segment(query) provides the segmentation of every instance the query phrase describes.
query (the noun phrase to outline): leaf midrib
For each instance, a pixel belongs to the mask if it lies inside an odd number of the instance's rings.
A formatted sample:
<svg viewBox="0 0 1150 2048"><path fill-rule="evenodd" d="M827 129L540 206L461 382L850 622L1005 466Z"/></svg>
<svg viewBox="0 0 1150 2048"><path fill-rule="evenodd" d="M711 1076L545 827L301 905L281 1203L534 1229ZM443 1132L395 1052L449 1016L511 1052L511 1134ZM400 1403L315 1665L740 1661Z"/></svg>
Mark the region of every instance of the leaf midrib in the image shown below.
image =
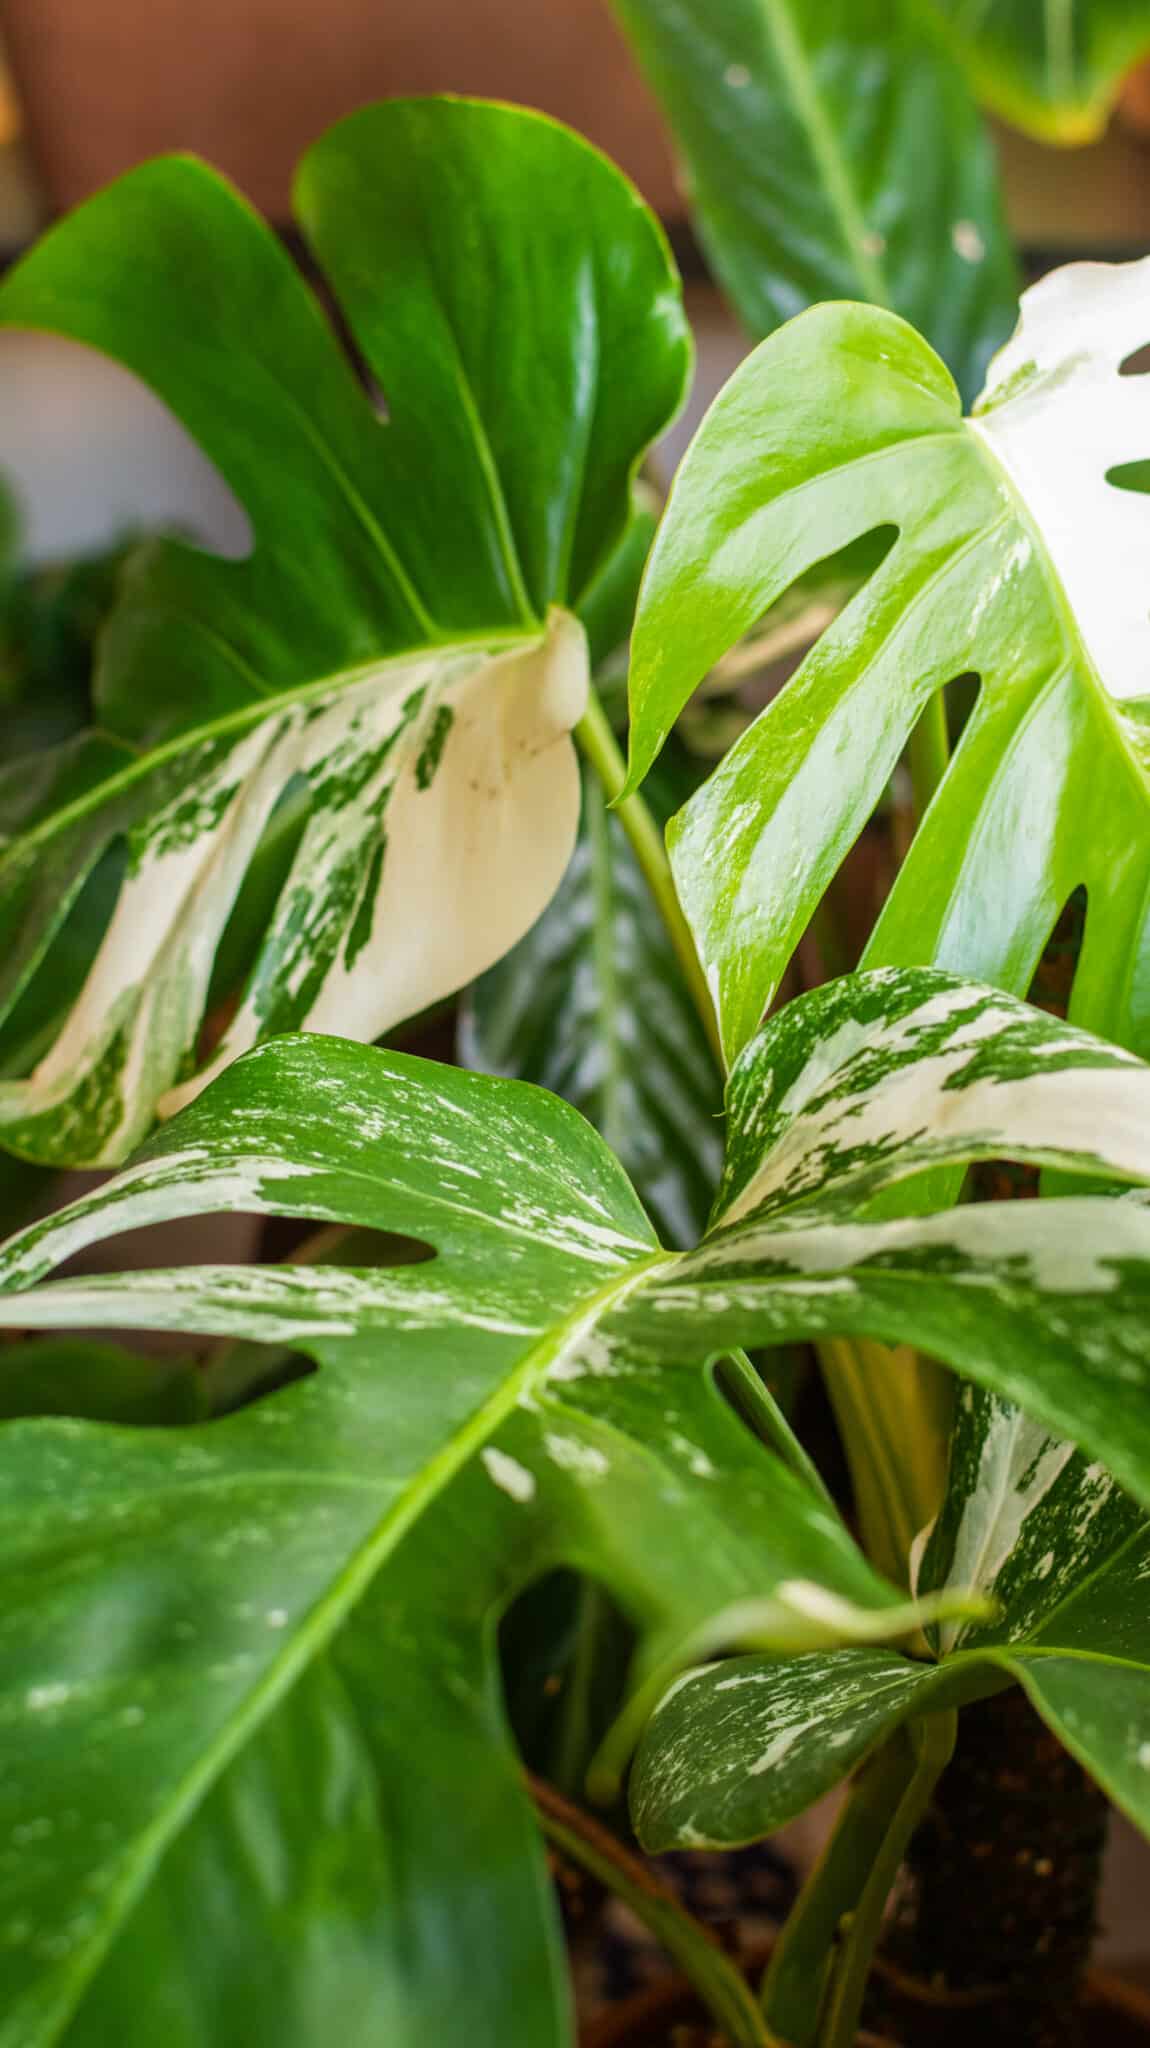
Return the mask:
<svg viewBox="0 0 1150 2048"><path fill-rule="evenodd" d="M529 1347L495 1393L483 1402L402 1490L252 1690L203 1758L185 1775L153 1823L137 1839L135 1851L119 1883L108 1890L99 1936L78 1953L74 1965L61 1975L59 1994L45 2015L45 2030L20 2041L19 2048L50 2048L109 1949L148 1876L181 1825L253 1733L328 1642L357 1600L365 1593L387 1557L436 1498L537 1383L541 1382L562 1354L579 1343L609 1310L616 1308L658 1268L677 1264L677 1255L659 1252L636 1262L592 1295L581 1297L564 1319Z"/></svg>
<svg viewBox="0 0 1150 2048"><path fill-rule="evenodd" d="M831 207L866 298L874 304L893 310L893 297L881 264L867 246L869 231L854 190L849 165L839 143L833 122L823 105L807 53L804 48L788 0L763 0L763 27L776 53L779 66L805 129L813 157Z"/></svg>

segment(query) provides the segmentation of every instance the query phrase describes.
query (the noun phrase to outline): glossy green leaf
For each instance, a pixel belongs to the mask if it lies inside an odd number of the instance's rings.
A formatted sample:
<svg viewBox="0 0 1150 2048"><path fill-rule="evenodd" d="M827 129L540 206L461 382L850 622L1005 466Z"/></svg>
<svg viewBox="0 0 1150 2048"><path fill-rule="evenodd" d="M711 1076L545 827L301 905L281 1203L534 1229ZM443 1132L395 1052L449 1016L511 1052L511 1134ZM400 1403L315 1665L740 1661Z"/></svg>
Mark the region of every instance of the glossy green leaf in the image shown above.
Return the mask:
<svg viewBox="0 0 1150 2048"><path fill-rule="evenodd" d="M1043 141L1081 145L1101 136L1125 73L1150 50L1150 14L1143 0L1060 0L1060 5L1035 6L1031 0L932 0L953 34L954 44L980 97L1005 119Z"/></svg>
<svg viewBox="0 0 1150 2048"><path fill-rule="evenodd" d="M567 863L579 813L572 729L586 701L586 649L570 613L594 588L631 518L631 482L643 451L679 404L690 353L676 276L657 224L613 167L565 129L523 110L459 101L413 101L367 109L338 124L306 156L296 190L301 225L388 411L384 421L283 247L221 178L188 159L163 159L134 171L51 232L0 288L0 323L51 329L109 353L145 380L184 422L242 502L253 531L251 554L231 562L169 540L137 556L105 638L96 689L100 720L136 751L126 767L49 808L0 855L1 1007L15 1004L103 852L125 841L128 872L102 945L70 1016L30 1077L0 1087L0 1126L14 1151L68 1161L116 1160L205 1077L194 1073L214 958L245 877L287 792L306 785L310 813L211 1072L261 1036L306 1024L370 1038L471 978L516 940L547 902Z"/></svg>
<svg viewBox="0 0 1150 2048"><path fill-rule="evenodd" d="M1070 266L1027 293L1020 330L996 361L975 418L963 422L951 379L923 341L888 313L845 305L813 309L761 346L720 394L682 465L645 581L633 647L633 779L645 771L690 692L715 661L805 569L868 530L894 528L894 545L781 692L670 828L671 858L733 1057L753 1032L816 902L878 801L915 723L935 692L960 673L980 676L979 698L871 940L868 962L928 960L1023 993L1061 908L1079 885L1087 889L1086 935L1070 1008L1078 1021L1121 1044L1150 1045L1150 841L1146 774L1150 636L1144 586L1150 503L1108 481L1111 468L1150 446L1148 382L1119 368L1150 336L1150 263Z"/></svg>
<svg viewBox="0 0 1150 2048"><path fill-rule="evenodd" d="M362 2040L411 2040L453 1998L485 1999L490 2039L512 2038L518 2011L537 2016L539 2043L568 2039L549 1904L508 1759L494 1688L489 1619L529 1578L561 1562L601 1575L642 1625L652 1670L715 1612L814 1575L838 1592L846 1634L898 1607L820 1500L760 1446L696 1369L667 1384L661 1364L597 1336L605 1303L660 1257L643 1214L600 1141L574 1111L540 1091L314 1037L273 1042L230 1069L118 1181L24 1236L9 1279L128 1224L211 1208L267 1209L408 1232L436 1244L436 1260L388 1269L242 1268L76 1280L11 1303L22 1325L54 1294L65 1321L125 1320L284 1341L319 1361L319 1374L198 1430L126 1431L67 1421L13 1422L0 1431L8 1589L0 1646L12 1727L4 1792L8 1861L0 1863L7 1948L0 2042L54 2041L90 1981L93 2020L76 2019L77 2041L100 2040L133 1978L96 1974L170 1847L180 1846L156 1900L141 1908L140 1941L152 1942L159 1915L174 1946L170 2003L182 1998L208 2041L219 2016L195 1959L195 1919L178 1906L237 1800L273 1815L250 1884L309 1888L298 1826L274 1820L283 1800L305 1801L250 1745L337 1636L336 1663L359 1657L353 1731L331 1733L388 1775L366 1870L386 1861L401 1920L381 1947L378 1900L332 1876L339 1913L326 1930L317 1905L301 1950L288 1956L294 1914L253 1914L232 1928L231 1970L263 1957L232 2023L254 2030L253 1999L276 2037L303 2040L318 1998L342 2015L339 1931L381 1977ZM507 1903L490 1888L491 1843L475 1805L476 1835L428 1826L431 1788L488 1774L509 1850ZM219 1781L224 1811L205 1809L206 1843L189 1830L200 1802ZM774 1619L779 1642L804 1620L782 1592ZM408 1729L418 1732L428 1773L410 1771ZM364 1637L358 1653L339 1633L354 1620ZM461 1942L460 1885L474 1932ZM438 1766L426 1747L433 1727L445 1749ZM228 1896L249 1883L233 1868Z"/></svg>
<svg viewBox="0 0 1150 2048"><path fill-rule="evenodd" d="M1150 1209L1127 1197L1008 1204L892 1223L858 1220L885 1185L957 1156L1035 1155L1106 1178L1150 1179L1149 1072L1142 1064L1005 999L931 972L883 973L820 992L772 1021L735 1079L733 1176L701 1248L662 1253L624 1174L580 1115L544 1091L312 1035L273 1041L234 1064L113 1182L11 1240L0 1261L14 1322L23 1329L139 1325L283 1344L314 1359L320 1371L208 1426L144 1432L65 1420L10 1422L0 1432L6 1585L0 1648L9 1766L0 1795L10 1851L0 1865L0 1925L8 1944L2 2048L86 2047L131 2027L132 1954L162 1954L171 1986L164 2022L190 2044L229 2042L188 1901L219 1858L229 1865L219 1984L248 1984L243 2024L300 2046L377 1964L376 2001L353 2040L415 2042L464 1999L491 2041L512 2039L526 2012L541 2048L570 2040L551 1911L496 1691L493 1623L527 1581L564 1564L603 1582L641 1629L634 1695L641 1703L681 1662L729 1645L788 1651L888 1640L919 1619L869 1568L819 1494L758 1442L698 1363L730 1345L847 1330L916 1340L1099 1454L1150 1499L1144 1320L1150 1292ZM402 1233L436 1254L401 1266L181 1269L45 1281L52 1268L93 1241L148 1222L220 1208L279 1213ZM323 1710L325 1765L305 1794L282 1763ZM488 1788L465 1837L440 1789L476 1780ZM317 1812L333 1818L330 1912L309 1841ZM1072 1111L1077 1089L1095 1093L1089 1133ZM386 1870L387 1930L372 1876ZM250 1869L231 1853L238 1828L249 1845Z"/></svg>
<svg viewBox="0 0 1150 2048"><path fill-rule="evenodd" d="M971 398L1016 313L1018 285L1000 200L993 149L939 24L921 0L641 0L614 0L617 13L670 120L684 162L690 208L716 274L748 330L758 339L813 301L857 298L890 308L923 329Z"/></svg>
<svg viewBox="0 0 1150 2048"><path fill-rule="evenodd" d="M607 810L598 780L585 770L580 834L570 867L551 904L517 947L483 977L468 998L460 1038L461 1053L468 1066L538 1082L574 1103L602 1134L627 1171L665 1242L678 1246L695 1242L707 1219L722 1162L722 1084L710 1046L668 940L662 919L621 824Z"/></svg>

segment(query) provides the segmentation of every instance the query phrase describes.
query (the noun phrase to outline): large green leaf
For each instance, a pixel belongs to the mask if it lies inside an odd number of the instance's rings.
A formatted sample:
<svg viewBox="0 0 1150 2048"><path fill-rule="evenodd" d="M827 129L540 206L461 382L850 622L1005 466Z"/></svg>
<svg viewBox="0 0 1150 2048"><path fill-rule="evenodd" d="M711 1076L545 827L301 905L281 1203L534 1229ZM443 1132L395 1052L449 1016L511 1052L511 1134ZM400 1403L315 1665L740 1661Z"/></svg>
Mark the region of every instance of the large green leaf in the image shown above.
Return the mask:
<svg viewBox="0 0 1150 2048"><path fill-rule="evenodd" d="M1117 1043L1150 1046L1150 805L1147 788L1150 627L1144 592L1150 501L1109 478L1150 446L1150 385L1119 367L1150 335L1150 261L1118 266L1078 265L1054 273L1026 295L1020 329L997 359L976 417L963 422L951 378L923 341L890 314L848 305L814 309L763 344L731 380L706 419L680 471L645 581L633 647L633 779L641 777L698 679L798 574L864 532L889 526L896 536L880 565L813 648L799 670L670 828L673 865L733 1056L750 1036L821 893L873 809L924 706L951 678L974 671L982 685L956 754L920 828L873 937L868 961L930 961L1023 992L1062 906L1084 884L1089 907L1070 1013Z"/></svg>
<svg viewBox="0 0 1150 2048"><path fill-rule="evenodd" d="M370 1038L488 966L534 920L562 876L577 827L579 782L569 732L584 707L587 657L571 611L593 588L627 525L636 463L680 401L690 351L675 273L658 225L607 161L557 124L518 109L457 101L415 101L370 108L338 124L305 158L296 190L301 226L388 409L383 423L312 294L278 242L223 180L189 159L160 160L131 173L51 232L0 288L0 323L49 328L116 356L179 415L243 503L253 531L251 554L230 562L169 540L138 555L107 633L95 692L102 721L136 750L127 767L45 812L15 838L0 862L1 1005L12 1007L104 851L126 840L128 871L102 947L70 1017L30 1079L0 1089L0 1122L11 1148L46 1159L115 1160L188 1091L216 951L247 872L287 793L306 788L307 812L295 857L254 946L245 992L208 1072L263 1035L306 1024Z"/></svg>
<svg viewBox="0 0 1150 2048"><path fill-rule="evenodd" d="M999 196L993 149L939 24L923 0L662 0L614 0L618 14L665 109L685 161L689 204L716 273L749 331L759 338L810 303L831 298L863 299L892 309L923 329L971 398L980 386L989 355L1008 333L1017 305L1017 280Z"/></svg>
<svg viewBox="0 0 1150 2048"><path fill-rule="evenodd" d="M1 1924L8 1938L0 2041L53 2041L91 1979L93 2004L74 2021L78 2042L145 2025L129 1960L100 1963L116 1939L168 1944L164 2017L191 2039L315 2039L370 1979L376 1985L356 2039L413 2042L465 1995L479 2039L507 2041L530 2015L533 2042L568 2038L545 1887L501 1727L488 1623L524 1581L561 1560L601 1575L642 1625L655 1669L715 1611L814 1576L847 1603L831 1638L890 1613L892 1600L815 1494L764 1451L697 1371L679 1376L672 1401L659 1365L596 1334L606 1300L639 1280L658 1250L623 1177L577 1113L539 1091L320 1039L280 1040L239 1062L153 1144L148 1160L22 1243L34 1264L131 1221L215 1207L265 1208L404 1231L435 1243L436 1260L389 1270L246 1269L71 1283L65 1313L182 1325L291 1343L319 1361L320 1373L206 1429L140 1432L58 1420L10 1423L0 1433L8 1588L0 1634L9 1734ZM315 1704L294 1691L332 1646L338 1689L328 1741L344 1771L303 1791L277 1758L307 1737ZM219 1915L203 1933L182 1889L222 1862L228 1873ZM221 1981L248 1983L224 2025L196 1941L219 1943ZM352 1805L319 1885L313 1828ZM809 1623L782 1590L772 1635L785 1642ZM247 1867L227 1846L254 1804ZM403 1537L401 1574L375 1579ZM158 1889L131 1917L169 1846ZM221 1790L193 1830L192 1815L217 1781Z"/></svg>
<svg viewBox="0 0 1150 2048"><path fill-rule="evenodd" d="M722 1159L722 1079L652 895L620 823L608 813L599 780L585 771L580 833L570 867L551 904L523 940L483 977L467 999L460 1048L467 1065L540 1083L574 1103L604 1136L631 1179L666 1243L694 1243L706 1222ZM666 816L697 779L673 774L678 794L657 807Z"/></svg>
<svg viewBox="0 0 1150 2048"><path fill-rule="evenodd" d="M195 1428L138 1430L49 1418L0 1427L6 1589L0 1625L0 1709L8 1727L0 1922L8 1944L2 2048L142 2038L135 1956L162 1959L165 2029L199 2048L263 2034L300 2045L339 2022L362 2044L418 2041L466 2000L471 2032L486 2042L569 2040L551 1909L503 1721L492 1660L495 1619L525 1582L564 1563L603 1581L640 1626L639 1699L703 1644L814 1651L890 1637L912 1617L857 1552L819 1493L755 1439L756 1381L733 1367L728 1402L698 1362L729 1345L841 1330L910 1336L1100 1454L1150 1500L1144 1317L1150 1286L1150 1210L1126 1197L1007 1204L895 1224L858 1220L890 1183L959 1158L1017 1153L1105 1177L1150 1180L1150 1070L1015 1002L932 973L880 973L816 993L768 1025L734 1080L732 1165L711 1230L694 1254L662 1253L622 1171L577 1112L543 1091L312 1035L272 1041L239 1060L108 1185L10 1241L0 1260L14 1322L24 1330L135 1324L287 1344L321 1369L240 1412ZM183 1268L37 1283L86 1244L147 1222L219 1208L269 1211L405 1234L436 1254L398 1267ZM224 1870L217 1916L202 1928L191 1904L213 1870ZM304 1789L293 1757L315 1742L323 1765ZM347 2019L355 1988L372 1983L370 2007Z"/></svg>
<svg viewBox="0 0 1150 2048"><path fill-rule="evenodd" d="M986 103L1009 121L1042 140L1066 144L1086 143L1101 136L1125 73L1150 49L1150 11L1143 0L1064 0L1039 7L1030 0L932 0L952 32L954 43L974 86Z"/></svg>

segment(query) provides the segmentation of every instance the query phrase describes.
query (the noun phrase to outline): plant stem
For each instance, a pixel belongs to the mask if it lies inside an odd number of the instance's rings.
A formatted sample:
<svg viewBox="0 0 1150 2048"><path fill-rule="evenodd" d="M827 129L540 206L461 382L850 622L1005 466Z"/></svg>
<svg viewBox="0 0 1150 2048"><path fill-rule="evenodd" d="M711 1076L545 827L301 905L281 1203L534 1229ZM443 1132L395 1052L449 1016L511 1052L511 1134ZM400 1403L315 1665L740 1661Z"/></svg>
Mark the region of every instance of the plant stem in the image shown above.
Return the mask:
<svg viewBox="0 0 1150 2048"><path fill-rule="evenodd" d="M817 1349L827 1389L836 1417L849 1466L864 1548L874 1566L898 1585L909 1584L908 1562L915 1537L937 1513L945 1488L952 1391L940 1368L907 1346L888 1347L873 1340L830 1337L820 1340Z"/></svg>
<svg viewBox="0 0 1150 2048"><path fill-rule="evenodd" d="M575 730L579 746L598 777L609 803L615 808L657 906L721 1072L726 1068L715 1010L687 921L681 908L661 834L643 798L635 793L621 802L617 801L626 779L625 761L598 697L591 688L587 709Z"/></svg>
<svg viewBox="0 0 1150 2048"><path fill-rule="evenodd" d="M622 1899L676 1961L735 2048L783 2048L768 2025L741 1973L703 1926L682 1908L677 1899L610 1832L543 1782L531 1776L529 1784L544 1832L553 1844Z"/></svg>
<svg viewBox="0 0 1150 2048"><path fill-rule="evenodd" d="M945 698L942 690L935 690L922 712L908 742L908 764L913 794L916 823L920 825L930 802L944 775L949 759L949 736Z"/></svg>
<svg viewBox="0 0 1150 2048"><path fill-rule="evenodd" d="M912 1774L894 1810L854 1910L847 1923L843 1943L834 1961L817 2036L817 2048L853 2048L875 1949L881 1931L885 1905L913 1833L928 1809L936 1785L954 1750L958 1714L952 1709L911 1722L907 1734L917 1754Z"/></svg>
<svg viewBox="0 0 1150 2048"><path fill-rule="evenodd" d="M908 1771L907 1741L901 1731L879 1749L858 1771L838 1824L806 1880L777 1940L761 1988L761 2002L769 2022L795 2048L812 2048L837 1937L844 1918L855 1908L906 1786Z"/></svg>

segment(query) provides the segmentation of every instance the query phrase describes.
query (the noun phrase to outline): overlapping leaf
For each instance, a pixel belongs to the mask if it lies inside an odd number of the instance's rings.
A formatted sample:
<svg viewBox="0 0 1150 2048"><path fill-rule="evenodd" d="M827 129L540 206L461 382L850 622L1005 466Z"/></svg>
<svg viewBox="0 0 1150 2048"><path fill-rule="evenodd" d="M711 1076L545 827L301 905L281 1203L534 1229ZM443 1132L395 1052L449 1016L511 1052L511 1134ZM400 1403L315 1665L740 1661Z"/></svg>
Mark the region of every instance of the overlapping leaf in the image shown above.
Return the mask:
<svg viewBox="0 0 1150 2048"><path fill-rule="evenodd" d="M943 32L922 0L650 0L615 0L616 9L669 119L685 163L690 207L717 276L749 331L758 338L813 301L849 297L888 307L922 327L970 398L978 390L990 353L1004 339L1016 312L1018 288L998 191L994 154Z"/></svg>
<svg viewBox="0 0 1150 2048"><path fill-rule="evenodd" d="M643 1625L655 1667L715 1611L776 1589L773 1638L810 1634L800 1588L811 1573L844 1601L830 1639L898 1609L817 1497L763 1450L696 1371L676 1376L673 1394L656 1363L598 1333L606 1303L660 1258L627 1182L577 1113L539 1091L321 1039L280 1040L235 1065L117 1183L14 1244L5 1277L26 1276L89 1238L167 1214L240 1205L404 1230L435 1243L436 1260L392 1269L233 1269L74 1282L12 1301L13 1318L33 1328L53 1296L65 1322L117 1319L261 1337L310 1352L323 1369L262 1403L198 1430L128 1431L59 1420L8 1423L0 1434L8 1582L0 1644L9 1732L4 1814L2 2042L55 2041L91 1979L93 2005L74 2022L78 2042L139 2025L110 1943L164 1938L173 1952L165 1999L192 2039L223 2040L240 2027L301 2041L345 2013L352 1990L379 1973L356 2039L416 2041L441 2006L461 1997L493 2042L531 2014L539 2043L568 2038L550 1909L502 1731L488 1621L523 1581L561 1560L602 1575ZM226 1900L244 1892L245 1910L220 1937L212 1983L242 1970L248 1992L224 2022L194 1953L200 1922L177 1904L219 1836L255 1806L283 1863L227 1859ZM463 1800L476 1832L430 1825L440 1786L478 1780L491 1800ZM278 1765L320 1716L324 1768L304 1790ZM332 1812L331 1915L314 1894L314 1822ZM173 1852L136 1924L129 1919L169 1847ZM497 1842L506 1847L506 1893L493 1886ZM349 1827L358 1878L340 1860ZM400 1574L382 1570L404 1537Z"/></svg>
<svg viewBox="0 0 1150 2048"><path fill-rule="evenodd" d="M1145 1524L1126 1503L1126 1534L1097 1545L1094 1569L1082 1572L1070 1593L1051 1593L1069 1559L1065 1550L1030 1561L1029 1577L1016 1561L1009 1590L1030 1624L981 1625L979 1646L956 1650L935 1665L884 1651L854 1649L787 1660L744 1657L700 1669L669 1691L648 1732L633 1781L633 1806L640 1835L650 1848L747 1842L779 1826L832 1787L905 1719L968 1702L1013 1681L1019 1683L1053 1731L1144 1832L1150 1833L1150 1634L1144 1592L1150 1572L1150 1541ZM1081 1497L1097 1513L1098 1481L1093 1479Z"/></svg>
<svg viewBox="0 0 1150 2048"><path fill-rule="evenodd" d="M7 1578L0 1643L9 1764L3 1789L4 2048L139 2037L130 1960L138 1945L165 1958L165 2023L194 2043L238 2041L239 2010L212 1986L246 1985L242 2024L291 2042L345 2021L353 2041L414 2041L465 1992L477 2036L502 2041L527 2012L540 2045L570 2038L550 1909L502 1721L490 1650L493 1618L524 1581L562 1561L603 1579L640 1623L647 1682L701 1641L825 1649L905 1627L905 1615L816 1494L749 1434L697 1365L722 1346L842 1329L912 1337L1089 1447L1150 1501L1144 1315L1150 1291L1150 1211L1125 1197L1007 1205L895 1224L854 1220L888 1182L956 1158L1016 1151L1105 1176L1150 1179L1150 1070L1022 1006L940 975L885 972L818 993L771 1023L734 1079L732 1165L714 1224L695 1254L662 1254L621 1170L576 1112L543 1092L315 1036L272 1042L239 1061L108 1186L10 1241L0 1265L14 1324L29 1330L135 1323L286 1344L314 1358L319 1373L205 1427L142 1431L50 1418L0 1428ZM391 1268L190 1269L37 1284L83 1244L150 1220L220 1207L265 1210L406 1233L437 1256ZM220 1919L204 1932L186 1901L221 1866ZM466 1838L438 1787L487 1786ZM293 1758L314 1742L321 1762L302 1790ZM353 1990L371 1982L371 2008L349 2019ZM1071 1108L1080 1088L1093 1108L1088 1132ZM196 1960L202 1931L218 1960L211 1974ZM331 1864L314 1860L330 1819ZM752 1380L736 1396L754 1417Z"/></svg>
<svg viewBox="0 0 1150 2048"><path fill-rule="evenodd" d="M627 1171L665 1242L681 1246L696 1241L711 1206L722 1158L721 1077L651 893L620 823L608 813L599 781L585 772L580 833L570 867L548 909L514 949L482 978L467 1000L460 1052L470 1067L538 1082L573 1102L602 1134ZM664 815L686 794L687 778L679 775L677 793Z"/></svg>
<svg viewBox="0 0 1150 2048"><path fill-rule="evenodd" d="M799 574L867 530L894 530L886 557L670 831L673 866L711 981L732 1058L752 1033L820 894L875 806L924 705L955 676L975 672L982 686L955 756L914 841L868 950L870 963L927 960L1023 992L1063 904L1084 884L1089 908L1071 1015L1108 1038L1143 1049L1150 1043L1150 804L1147 786L1150 620L1145 597L1150 500L1123 485L1122 466L1145 459L1150 443L1150 386L1121 367L1150 336L1150 264L1083 265L1056 272L1027 294L1020 329L996 360L975 417L963 422L952 382L925 342L889 314L850 305L815 308L763 344L734 377L707 417L680 471L641 596L632 670L633 779L642 776L695 683Z"/></svg>
<svg viewBox="0 0 1150 2048"><path fill-rule="evenodd" d="M932 0L948 27L974 86L986 103L1014 124L1043 140L1067 144L1090 142L1101 135L1125 73L1150 49L1150 16L1143 0L1068 0L1056 7L1031 5L1028 0Z"/></svg>
<svg viewBox="0 0 1150 2048"><path fill-rule="evenodd" d="M188 159L161 160L131 173L47 236L0 290L0 323L49 328L108 352L144 379L186 424L245 506L254 540L244 561L226 561L168 541L138 557L106 637L96 692L100 716L136 756L86 789L62 792L16 835L0 861L1 1008L16 1004L102 854L125 843L128 869L106 937L68 1019L30 1077L0 1087L0 1126L12 1149L51 1160L116 1160L191 1088L216 953L260 843L301 795L295 854L249 951L247 983L209 1072L263 1035L304 1025L371 1037L489 965L533 920L562 876L577 826L578 778L569 734L585 702L586 652L571 611L596 583L630 516L630 483L642 452L680 401L689 349L673 267L657 225L622 177L574 135L522 110L448 101L393 103L350 116L308 152L297 187L301 224L388 410L382 422L311 292L279 244L224 181Z"/></svg>

